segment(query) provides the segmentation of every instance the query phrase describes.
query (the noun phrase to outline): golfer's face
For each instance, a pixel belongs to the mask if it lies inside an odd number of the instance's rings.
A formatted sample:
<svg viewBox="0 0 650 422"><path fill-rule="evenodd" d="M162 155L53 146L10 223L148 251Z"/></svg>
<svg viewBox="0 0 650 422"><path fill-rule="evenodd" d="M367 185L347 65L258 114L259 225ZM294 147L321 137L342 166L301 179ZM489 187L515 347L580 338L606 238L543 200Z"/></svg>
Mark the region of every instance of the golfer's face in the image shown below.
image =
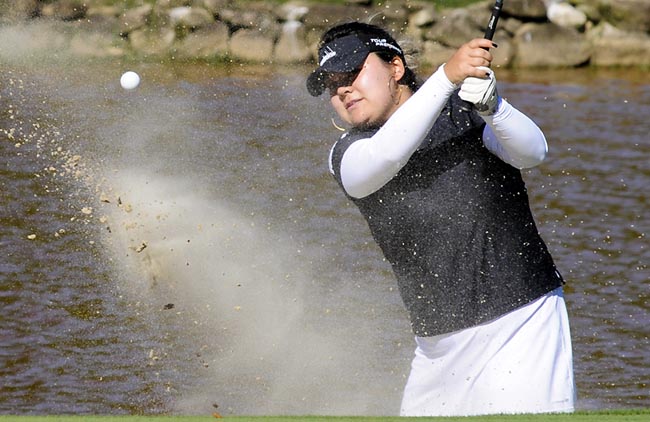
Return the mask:
<svg viewBox="0 0 650 422"><path fill-rule="evenodd" d="M331 74L328 86L332 105L339 116L347 123L355 127L377 125L383 124L397 107L393 99L397 85L394 79L393 66L380 58L375 53L370 53L358 73Z"/></svg>

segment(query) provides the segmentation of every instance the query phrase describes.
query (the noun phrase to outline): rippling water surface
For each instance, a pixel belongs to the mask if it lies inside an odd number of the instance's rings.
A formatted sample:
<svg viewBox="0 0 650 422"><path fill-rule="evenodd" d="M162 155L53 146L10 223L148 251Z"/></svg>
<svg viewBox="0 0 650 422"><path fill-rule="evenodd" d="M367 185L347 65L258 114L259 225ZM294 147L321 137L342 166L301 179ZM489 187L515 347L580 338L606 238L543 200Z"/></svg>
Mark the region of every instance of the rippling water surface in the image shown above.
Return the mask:
<svg viewBox="0 0 650 422"><path fill-rule="evenodd" d="M195 413L250 414L396 414L414 346L408 323L391 275L357 211L345 199L326 171L328 149L338 135L326 100L310 98L303 86L308 69L260 68L219 65L47 61L40 57L37 62L3 61L0 83L0 303L0 413ZM546 134L552 149L546 162L525 174L539 226L566 278L581 409L650 406L649 274L647 185L650 181L650 86L642 73L578 71L502 71L500 92L537 121ZM128 68L138 71L144 80L138 89L126 92L119 87L119 75Z"/></svg>

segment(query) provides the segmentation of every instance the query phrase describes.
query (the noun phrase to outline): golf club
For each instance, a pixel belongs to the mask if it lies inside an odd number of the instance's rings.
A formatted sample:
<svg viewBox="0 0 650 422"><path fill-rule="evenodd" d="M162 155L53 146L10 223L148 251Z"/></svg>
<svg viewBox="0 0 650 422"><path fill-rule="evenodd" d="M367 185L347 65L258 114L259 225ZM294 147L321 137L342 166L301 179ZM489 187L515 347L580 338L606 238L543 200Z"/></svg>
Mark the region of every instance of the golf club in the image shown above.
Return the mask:
<svg viewBox="0 0 650 422"><path fill-rule="evenodd" d="M492 40L495 33L497 24L501 11L503 4L503 0L496 0L495 4L494 4L490 18L484 35L484 39ZM463 107L463 110L467 111L471 110L474 105L472 103L465 101L466 105Z"/></svg>

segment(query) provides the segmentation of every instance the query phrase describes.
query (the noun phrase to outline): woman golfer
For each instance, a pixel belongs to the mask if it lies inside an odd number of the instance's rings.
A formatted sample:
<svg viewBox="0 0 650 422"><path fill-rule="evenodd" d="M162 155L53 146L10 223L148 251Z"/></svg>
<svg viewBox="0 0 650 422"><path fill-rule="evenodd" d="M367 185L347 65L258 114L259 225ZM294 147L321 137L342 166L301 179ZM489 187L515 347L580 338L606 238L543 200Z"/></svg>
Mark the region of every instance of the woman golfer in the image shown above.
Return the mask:
<svg viewBox="0 0 650 422"><path fill-rule="evenodd" d="M568 412L574 409L575 394L569 324L562 292L563 281L535 225L520 169L536 166L546 157L546 138L535 123L498 95L493 71L489 68L492 56L488 49L496 45L486 39L475 39L463 45L421 85L408 67L403 50L389 34L377 26L355 22L334 26L323 35L319 45L319 66L307 79L307 88L314 97L326 91L336 112L350 127L331 148L330 170L348 197L358 206L395 274L402 298L409 313L417 346L400 411L403 416L437 416L512 413Z"/></svg>

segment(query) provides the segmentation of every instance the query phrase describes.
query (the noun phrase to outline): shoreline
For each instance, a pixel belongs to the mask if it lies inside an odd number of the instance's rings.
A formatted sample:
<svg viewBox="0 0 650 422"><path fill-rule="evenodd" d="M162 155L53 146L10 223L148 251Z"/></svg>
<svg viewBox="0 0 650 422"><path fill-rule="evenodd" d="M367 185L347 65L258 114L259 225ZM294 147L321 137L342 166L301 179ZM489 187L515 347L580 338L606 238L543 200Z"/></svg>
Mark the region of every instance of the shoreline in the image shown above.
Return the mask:
<svg viewBox="0 0 650 422"><path fill-rule="evenodd" d="M435 67L443 63L464 41L482 36L484 23L489 20L493 0L481 0L464 7L439 9L431 2L397 0L389 3L376 0L352 0L346 3L295 1L280 3L267 1L219 0L181 1L159 0L131 8L105 1L58 0L51 2L22 0L0 13L0 31L6 32L10 28L49 26L55 33L40 37L45 49L64 51L76 57L169 60L198 60L219 63L270 64L310 64L315 62L316 46L321 33L334 23L352 20L371 20L392 31L398 39L414 47L423 66ZM572 0L576 8L585 11L587 21L578 28L559 26L548 21L542 0L510 0L504 7L494 39L499 46L494 52L494 65L506 69L541 68L566 69L587 67L647 69L650 65L650 18L641 21L625 14L633 0L623 0L605 9L603 0ZM28 49L39 35L33 35L27 40L18 36L12 47L0 47L0 51Z"/></svg>

